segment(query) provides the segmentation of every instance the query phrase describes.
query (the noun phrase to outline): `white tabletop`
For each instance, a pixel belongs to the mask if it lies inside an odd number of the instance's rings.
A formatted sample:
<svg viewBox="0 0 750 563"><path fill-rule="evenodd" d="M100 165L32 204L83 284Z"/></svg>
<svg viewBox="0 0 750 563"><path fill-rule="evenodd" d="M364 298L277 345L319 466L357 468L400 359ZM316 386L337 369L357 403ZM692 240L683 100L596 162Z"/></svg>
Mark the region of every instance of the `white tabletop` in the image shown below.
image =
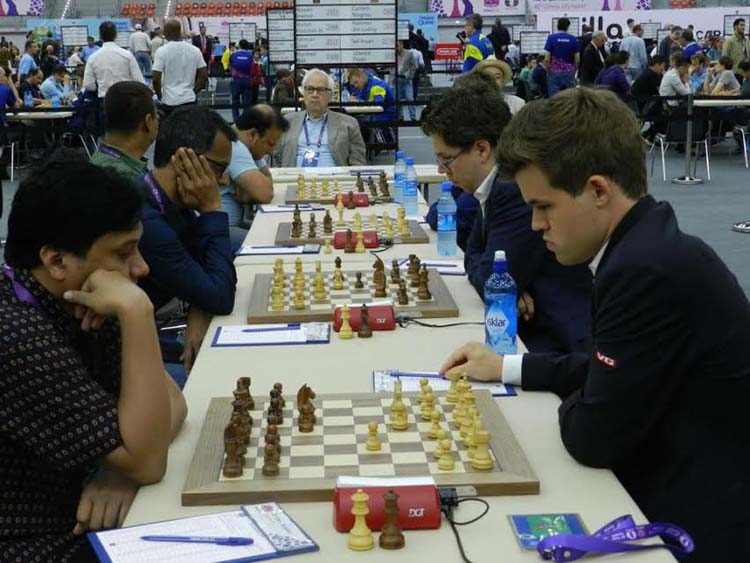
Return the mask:
<svg viewBox="0 0 750 563"><path fill-rule="evenodd" d="M8 113L6 118L10 121L27 120L43 120L66 119L73 116L75 112L67 111L60 111L58 112L28 112Z"/></svg>
<svg viewBox="0 0 750 563"><path fill-rule="evenodd" d="M693 105L696 107L735 107L750 106L750 99L744 98L737 98L729 97L725 99L702 99L698 98L694 99Z"/></svg>
<svg viewBox="0 0 750 563"><path fill-rule="evenodd" d="M126 525L229 510L237 506L181 507L181 493L210 399L216 396L229 396L239 376L252 376L252 394L265 394L277 380L282 382L287 394L307 382L319 393L367 392L372 390L372 369L435 370L449 352L462 342L483 339L482 326L468 325L441 329L430 329L416 326L379 333L366 342L356 339L344 341L334 335L329 345L255 348L212 348L205 342L185 389L189 412L185 425L171 446L167 474L159 484L141 488L127 518ZM476 562L503 561L539 561L536 552L521 552L507 520L508 513L578 512L591 531L621 514L632 514L638 522L645 522L644 516L610 471L582 467L569 456L561 443L557 418L558 398L552 394L519 392L519 397L498 399L498 403L520 443L541 484L541 494L529 496L485 497L491 507L489 514L474 524L459 529L470 559ZM285 503L284 508L321 546L320 552L298 556L299 561L334 562L353 557L346 546L347 536L332 529L332 503ZM444 523L440 530L406 532L406 549L390 553L377 548L356 557L370 561L458 561L459 557L454 537L448 525ZM235 310L231 315L214 319L207 335L210 339L219 325L244 323L253 278L256 273L268 273L268 265L239 267ZM482 321L483 304L465 278L445 276L445 280L461 312L460 321ZM627 556L627 561L658 562L675 561L669 554L660 551ZM479 507L465 503L456 513L456 519L465 520L477 515ZM622 559L612 556L601 561Z"/></svg>
<svg viewBox="0 0 750 563"><path fill-rule="evenodd" d="M347 106L343 108L344 111L349 114L367 114L382 113L384 110L382 106L370 106L361 105L357 106ZM281 108L281 114L285 115L299 110L300 108L291 106ZM342 109L339 105L330 105L329 108L333 110L338 109Z"/></svg>
<svg viewBox="0 0 750 563"><path fill-rule="evenodd" d="M336 167L305 168L299 167L271 168L274 183L295 183L301 173L307 178L353 180L352 171L363 171L384 170L389 179L393 178L394 165L368 165L364 166ZM436 164L419 165L419 164L414 166L420 183L437 183L446 179L445 175L439 172Z"/></svg>

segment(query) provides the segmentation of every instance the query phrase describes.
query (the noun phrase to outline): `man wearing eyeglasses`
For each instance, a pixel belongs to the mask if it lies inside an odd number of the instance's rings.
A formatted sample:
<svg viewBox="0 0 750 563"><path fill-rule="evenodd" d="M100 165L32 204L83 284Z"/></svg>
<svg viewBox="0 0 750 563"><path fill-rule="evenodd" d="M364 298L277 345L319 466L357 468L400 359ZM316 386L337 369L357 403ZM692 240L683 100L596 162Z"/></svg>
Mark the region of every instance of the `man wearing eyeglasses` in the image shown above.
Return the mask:
<svg viewBox="0 0 750 563"><path fill-rule="evenodd" d="M143 177L139 185L145 199L143 215L143 233L139 248L150 269L149 275L140 282L157 311L175 298L190 305L184 350L178 345L162 346L162 352L169 372L182 384L191 367L213 315L227 315L233 310L236 285L236 275L231 248L227 213L222 210L219 186L227 183L227 169L231 162L232 144L237 138L235 131L215 112L203 106L179 107L161 124L154 150L154 170ZM181 358L183 362L184 372L175 367Z"/></svg>
<svg viewBox="0 0 750 563"><path fill-rule="evenodd" d="M320 69L311 69L305 75L302 82L305 111L288 114L289 129L283 136L274 156L274 165L284 167L311 167L354 166L366 164L365 144L358 123L354 118L343 113L328 110L334 89L334 83L331 77Z"/></svg>
<svg viewBox="0 0 750 563"><path fill-rule="evenodd" d="M510 111L500 92L480 78L467 75L459 85L434 98L422 114L421 128L430 137L440 171L479 202L479 211L457 199L459 217L475 212L476 217L465 248L465 267L470 282L482 297L486 279L491 275L495 250L505 250L510 272L518 287L519 335L528 349L539 352L582 351L586 349L589 321L589 305L592 282L591 274L586 266L566 267L559 264L552 253L547 250L540 234L531 230L531 209L523 200L516 183L499 178L495 151L501 134L511 118Z"/></svg>

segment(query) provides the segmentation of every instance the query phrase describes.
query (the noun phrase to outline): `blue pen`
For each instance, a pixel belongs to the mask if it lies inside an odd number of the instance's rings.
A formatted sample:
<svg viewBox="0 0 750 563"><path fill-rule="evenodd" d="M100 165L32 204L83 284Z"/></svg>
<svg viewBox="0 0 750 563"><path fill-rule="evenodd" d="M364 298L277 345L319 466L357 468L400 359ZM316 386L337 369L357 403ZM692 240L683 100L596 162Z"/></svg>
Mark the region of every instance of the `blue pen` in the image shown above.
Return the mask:
<svg viewBox="0 0 750 563"><path fill-rule="evenodd" d="M433 266L437 268L457 268L460 266L456 264L443 264L423 261L422 264L429 266Z"/></svg>
<svg viewBox="0 0 750 563"><path fill-rule="evenodd" d="M412 372L392 371L390 373L391 377L406 377L433 378L435 379L442 378L438 373L434 372Z"/></svg>
<svg viewBox="0 0 750 563"><path fill-rule="evenodd" d="M254 246L246 247L252 250L265 249L289 248L298 248L299 245L272 245L268 246Z"/></svg>
<svg viewBox="0 0 750 563"><path fill-rule="evenodd" d="M226 546L244 546L253 544L254 540L252 538L238 537L215 537L193 536L170 536L148 535L146 536L141 536L140 540L148 541L186 543L209 543Z"/></svg>
<svg viewBox="0 0 750 563"><path fill-rule="evenodd" d="M242 329L244 330L241 332L248 333L273 332L277 331L298 330L302 329L300 323L292 323L287 325L279 327L265 328L254 328Z"/></svg>

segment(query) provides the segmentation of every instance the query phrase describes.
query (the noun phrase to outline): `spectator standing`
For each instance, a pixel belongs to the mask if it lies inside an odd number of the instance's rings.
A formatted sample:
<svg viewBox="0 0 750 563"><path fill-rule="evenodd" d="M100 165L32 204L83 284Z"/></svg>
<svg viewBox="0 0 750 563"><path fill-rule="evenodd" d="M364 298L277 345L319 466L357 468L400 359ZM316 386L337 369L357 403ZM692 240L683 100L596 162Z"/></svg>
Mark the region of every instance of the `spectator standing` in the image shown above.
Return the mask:
<svg viewBox="0 0 750 563"><path fill-rule="evenodd" d="M606 32L600 31L592 35L592 39L582 52L580 65L578 71L579 80L582 86L593 86L597 76L605 67L605 63L608 55L605 48L606 38Z"/></svg>
<svg viewBox="0 0 750 563"><path fill-rule="evenodd" d="M548 85L547 60L546 56L542 54L537 56L536 65L531 72L531 79L529 83L532 93L536 97L541 97L545 98L549 97Z"/></svg>
<svg viewBox="0 0 750 563"><path fill-rule="evenodd" d="M256 49L253 53L253 58L251 74L251 105L258 104L259 92L260 87L263 82L263 76L264 76L262 64L262 55L260 49Z"/></svg>
<svg viewBox="0 0 750 563"><path fill-rule="evenodd" d="M90 36L87 39L87 46L83 48L81 56L83 62L86 63L88 62L88 58L101 48L96 43L94 37Z"/></svg>
<svg viewBox="0 0 750 563"><path fill-rule="evenodd" d="M205 25L201 24L199 27L199 34L193 37L192 41L193 45L199 48L207 65L210 63L213 52L213 41L210 36L207 36Z"/></svg>
<svg viewBox="0 0 750 563"><path fill-rule="evenodd" d="M36 60L36 56L38 49L36 42L32 40L28 40L25 44L25 52L20 62L18 70L18 82L21 83L30 75L32 71L35 71L38 67Z"/></svg>
<svg viewBox="0 0 750 563"><path fill-rule="evenodd" d="M704 50L702 46L695 42L694 35L691 30L685 30L682 34L682 55L691 58L697 53L704 54Z"/></svg>
<svg viewBox="0 0 750 563"><path fill-rule="evenodd" d="M129 48L131 52L135 57L141 72L143 76L150 76L152 68L151 50L152 44L148 34L143 31L141 24L135 24L135 30L131 35L129 39Z"/></svg>
<svg viewBox="0 0 750 563"><path fill-rule="evenodd" d="M465 22L465 32L467 37L467 41L464 45L464 60L462 73L468 72L478 63L494 54L494 48L491 41L481 32L483 21L481 15L475 13L466 17Z"/></svg>
<svg viewBox="0 0 750 563"><path fill-rule="evenodd" d="M502 23L501 18L496 18L495 23L488 37L493 45L495 56L498 60L503 60L508 52L510 46L512 42L510 33L507 27L503 26Z"/></svg>
<svg viewBox="0 0 750 563"><path fill-rule="evenodd" d="M206 64L198 48L188 43L181 41L181 22L176 19L170 19L164 25L164 33L168 42L158 50L153 69L153 87L157 96L161 101L168 115L178 107L196 103L196 94L204 88L208 79L208 72Z"/></svg>
<svg viewBox="0 0 750 563"><path fill-rule="evenodd" d="M648 66L648 59L644 40L643 39L643 30L641 24L637 24L632 27L632 33L623 39L620 45L620 52L624 51L629 53L629 61L627 69L628 82L632 83Z"/></svg>
<svg viewBox="0 0 750 563"><path fill-rule="evenodd" d="M576 37L568 33L570 19L563 17L558 20L557 25L558 31L548 37L545 45L544 52L548 60L548 95L552 98L558 91L576 87L575 75L580 59L578 43Z"/></svg>
<svg viewBox="0 0 750 563"><path fill-rule="evenodd" d="M161 28L157 27L154 31L151 38L151 58L154 62L156 57L156 53L165 43L164 36Z"/></svg>
<svg viewBox="0 0 750 563"><path fill-rule="evenodd" d="M410 50L405 49L403 41L397 41L397 62L398 66L397 73L397 93L400 100L405 100L408 102L414 102L413 83L413 78L417 70L417 64ZM416 120L416 107L413 105L409 105L407 110L412 121Z"/></svg>
<svg viewBox="0 0 750 563"><path fill-rule="evenodd" d="M681 38L683 29L679 26L675 26L671 28L671 33L667 36L663 38L659 44L658 50L658 54L662 56L665 61L669 61L674 50L681 50L679 43L679 39Z"/></svg>
<svg viewBox="0 0 750 563"><path fill-rule="evenodd" d="M583 54L586 48L593 38L593 29L589 26L583 23L582 28L582 35L578 39L580 52Z"/></svg>
<svg viewBox="0 0 750 563"><path fill-rule="evenodd" d="M245 38L239 41L239 48L229 58L230 70L232 77L231 86L231 99L233 119L235 123L239 119L240 113L240 106L244 109L250 106L252 102L252 82L251 84L254 54L250 51L250 44Z"/></svg>
<svg viewBox="0 0 750 563"><path fill-rule="evenodd" d="M416 70L412 79L413 89L413 98L416 102L418 98L419 83L421 77L425 70L426 66L422 52L412 44L409 50L412 54L416 63Z"/></svg>
<svg viewBox="0 0 750 563"><path fill-rule="evenodd" d="M745 35L746 23L743 18L736 18L733 23L733 34L725 40L722 52L722 56L728 56L732 61L733 67L739 64L741 61L749 59L750 49L750 43Z"/></svg>

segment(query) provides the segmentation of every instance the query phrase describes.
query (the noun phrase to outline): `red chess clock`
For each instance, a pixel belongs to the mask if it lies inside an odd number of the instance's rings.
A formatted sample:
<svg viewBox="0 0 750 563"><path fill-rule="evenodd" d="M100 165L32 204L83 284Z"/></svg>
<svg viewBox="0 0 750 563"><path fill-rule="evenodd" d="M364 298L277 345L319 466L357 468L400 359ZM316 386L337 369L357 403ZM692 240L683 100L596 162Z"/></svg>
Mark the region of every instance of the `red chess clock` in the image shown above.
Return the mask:
<svg viewBox="0 0 750 563"><path fill-rule="evenodd" d="M369 198L368 194L364 193L353 193L354 205L356 207L369 207ZM346 208L349 204L349 199L350 197L348 193L341 194L343 204ZM337 203L337 199L336 201L333 203Z"/></svg>
<svg viewBox="0 0 750 563"><path fill-rule="evenodd" d="M394 330L396 326L394 306L388 305L367 306L370 329L374 331L379 331ZM354 332L359 331L361 320L361 307L356 305L349 305L350 311L350 315L349 324ZM341 307L337 307L334 312L333 327L335 332L339 332L342 323L341 314Z"/></svg>
<svg viewBox="0 0 750 563"><path fill-rule="evenodd" d="M369 230L365 230L363 233L363 240L365 248L378 248L379 244L378 235L377 231ZM344 249L346 245L347 233L346 231L338 231L334 233L333 244L334 248L339 250ZM357 234L352 230L352 246L355 246L357 242Z"/></svg>

